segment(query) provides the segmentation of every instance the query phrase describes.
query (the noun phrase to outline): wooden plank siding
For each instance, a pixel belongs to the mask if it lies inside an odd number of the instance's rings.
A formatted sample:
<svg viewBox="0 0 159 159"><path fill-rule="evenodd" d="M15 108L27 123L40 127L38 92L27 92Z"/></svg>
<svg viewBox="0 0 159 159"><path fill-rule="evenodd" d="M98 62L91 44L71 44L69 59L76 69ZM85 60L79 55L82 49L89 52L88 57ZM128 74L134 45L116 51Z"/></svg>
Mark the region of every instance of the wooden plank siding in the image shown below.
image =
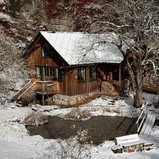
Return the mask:
<svg viewBox="0 0 159 159"><path fill-rule="evenodd" d="M117 65L118 68L119 66L119 72L118 76L119 80L113 80L113 75L112 70L113 66L117 66L115 65L100 64L99 67L97 64L97 76L96 80L91 80L89 76L89 65L87 66L83 66L86 70L86 76L85 81L78 81L78 72L77 74L78 67L68 68L63 70L63 80L61 90L62 94L68 95L72 95L83 94L93 92L99 92L101 88L100 89L102 81L107 81L119 87L121 86L121 65ZM80 65L79 67L81 67Z"/></svg>
<svg viewBox="0 0 159 159"><path fill-rule="evenodd" d="M99 86L97 82L98 79L93 81L92 82L89 78L89 67L87 67L89 66L85 67L86 71L86 74L85 81L78 81L78 77L77 70L78 72L78 67L71 68L70 67L68 71L68 69L64 69L64 73L63 82L62 82L63 84L61 92L66 95L72 95L83 94L93 92L98 92L99 90Z"/></svg>
<svg viewBox="0 0 159 159"><path fill-rule="evenodd" d="M36 68L37 66L46 67L44 66L50 67L48 66L60 67L62 62L62 64L64 63L66 63L61 60L57 54L55 50L50 50L53 51L54 51L54 58L50 57L42 57L42 47L40 43L41 42L37 42L34 46L33 50L32 48L32 53L28 55L26 59L31 70L32 70L35 72L31 75L31 79L32 78L37 80L35 91L38 92L42 91L42 86L43 84L37 81L43 80L39 78L37 78L36 73ZM61 92L60 85L62 85L57 79L56 80L52 80L51 82L53 85L52 87L48 87L48 94L53 94L55 92L59 92L57 93ZM48 77L45 77L45 80L51 80L46 78ZM50 85L50 82L49 83Z"/></svg>

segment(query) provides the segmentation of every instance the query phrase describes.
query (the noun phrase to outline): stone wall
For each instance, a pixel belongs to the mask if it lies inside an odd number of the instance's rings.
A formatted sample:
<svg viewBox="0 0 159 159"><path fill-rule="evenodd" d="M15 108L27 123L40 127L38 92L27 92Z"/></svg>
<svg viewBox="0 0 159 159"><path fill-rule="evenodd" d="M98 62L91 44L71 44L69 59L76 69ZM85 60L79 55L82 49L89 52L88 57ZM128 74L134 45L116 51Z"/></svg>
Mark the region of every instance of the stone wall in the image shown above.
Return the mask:
<svg viewBox="0 0 159 159"><path fill-rule="evenodd" d="M48 100L48 104L54 104L64 106L64 107L77 105L86 103L93 99L94 99L100 96L100 93L98 92L95 92L91 93L85 94L73 96L69 96L57 94L52 97Z"/></svg>

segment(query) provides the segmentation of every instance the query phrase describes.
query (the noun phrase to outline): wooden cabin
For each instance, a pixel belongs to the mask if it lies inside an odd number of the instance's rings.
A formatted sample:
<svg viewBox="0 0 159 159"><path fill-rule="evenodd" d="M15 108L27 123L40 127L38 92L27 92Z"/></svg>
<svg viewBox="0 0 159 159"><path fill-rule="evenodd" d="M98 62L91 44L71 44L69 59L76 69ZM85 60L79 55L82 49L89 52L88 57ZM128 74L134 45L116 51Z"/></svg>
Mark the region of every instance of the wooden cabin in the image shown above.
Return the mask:
<svg viewBox="0 0 159 159"><path fill-rule="evenodd" d="M82 94L85 94L93 92L101 92L108 95L111 95L110 89L108 84L110 84L112 89L114 86L114 91L118 92L121 91L123 76L124 72L122 71L123 55L116 45L113 44L114 40L116 40L113 34L87 34L76 32L69 33L65 32L61 32L53 33L54 32L41 31L34 39L23 55L23 57L27 62L31 70L34 70L34 74L31 75L31 80L28 88L37 94L46 95L50 95L59 94L71 96ZM17 96L21 96L27 92L26 88ZM105 92L102 88L103 82L107 88Z"/></svg>

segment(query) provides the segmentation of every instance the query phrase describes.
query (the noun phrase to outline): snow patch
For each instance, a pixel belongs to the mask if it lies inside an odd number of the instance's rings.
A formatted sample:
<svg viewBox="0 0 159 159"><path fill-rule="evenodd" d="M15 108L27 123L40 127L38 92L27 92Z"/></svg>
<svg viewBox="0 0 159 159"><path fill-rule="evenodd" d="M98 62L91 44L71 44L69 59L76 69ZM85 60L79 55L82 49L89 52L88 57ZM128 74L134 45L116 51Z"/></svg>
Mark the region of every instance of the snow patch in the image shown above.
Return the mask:
<svg viewBox="0 0 159 159"><path fill-rule="evenodd" d="M26 159L30 158L47 159L55 159L64 157L68 157L72 152L74 156L79 154L79 150L82 150L82 154L85 159L89 158L91 155L91 159L103 159L107 158L120 159L133 159L135 158L158 159L159 153L159 126L155 126L152 130L152 133L149 137L150 141L155 141L156 148L150 151L146 151L130 153L114 154L110 149L115 145L114 141L105 141L101 144L97 146L93 145L86 145L82 146L76 141L72 138L68 140L64 140L56 139L58 140L49 139L51 140L45 139L38 135L34 136L29 136L25 127L21 122L26 116L34 111L38 112L42 112L46 115L53 115L64 116L68 114L75 108L68 108L62 109L57 106L47 106L35 105L32 107L25 107L17 108L14 103L7 103L0 107L0 149L1 159L11 158L14 159ZM78 109L83 110L87 110L93 115L114 115L133 116L137 116L141 109L134 109L130 103L132 103L132 97L124 98L112 98L103 96L102 98L98 98L86 104L79 107ZM152 105L148 107L156 111L158 110L153 107L153 103L152 97L159 98L159 95L153 95L144 93L144 97L145 101L148 100L152 103Z"/></svg>

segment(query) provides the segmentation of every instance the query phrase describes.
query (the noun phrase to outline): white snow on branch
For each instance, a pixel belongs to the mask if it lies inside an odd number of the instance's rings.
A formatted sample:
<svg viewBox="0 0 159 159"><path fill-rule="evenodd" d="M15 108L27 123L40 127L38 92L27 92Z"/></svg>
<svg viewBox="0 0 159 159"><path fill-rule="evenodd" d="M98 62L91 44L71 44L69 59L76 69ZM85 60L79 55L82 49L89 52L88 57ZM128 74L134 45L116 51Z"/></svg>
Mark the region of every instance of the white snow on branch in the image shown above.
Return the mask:
<svg viewBox="0 0 159 159"><path fill-rule="evenodd" d="M8 22L13 23L13 22L10 17L9 15L2 13L0 13L0 21L4 22Z"/></svg>
<svg viewBox="0 0 159 159"><path fill-rule="evenodd" d="M91 3L86 5L83 7L86 9L101 10L102 8L102 6L98 4Z"/></svg>
<svg viewBox="0 0 159 159"><path fill-rule="evenodd" d="M6 2L6 0L0 0L0 4L5 4Z"/></svg>

